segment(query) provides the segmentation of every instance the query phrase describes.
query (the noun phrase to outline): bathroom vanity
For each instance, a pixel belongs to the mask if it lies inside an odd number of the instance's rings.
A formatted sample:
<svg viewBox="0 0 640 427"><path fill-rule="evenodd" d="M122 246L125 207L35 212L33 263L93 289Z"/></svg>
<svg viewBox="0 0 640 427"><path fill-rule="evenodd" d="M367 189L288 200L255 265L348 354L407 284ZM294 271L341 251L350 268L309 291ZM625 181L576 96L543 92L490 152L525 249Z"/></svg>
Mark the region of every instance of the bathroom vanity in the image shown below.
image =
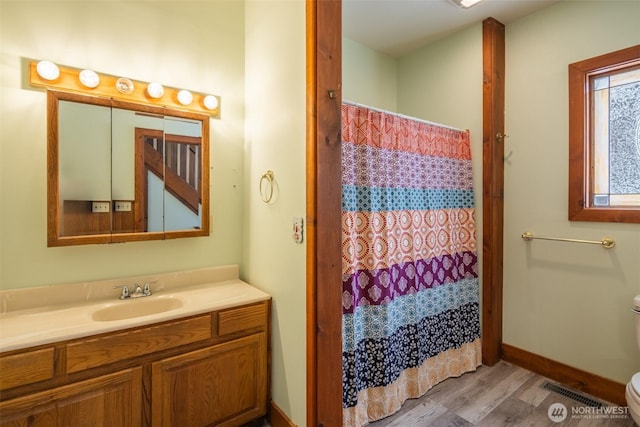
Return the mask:
<svg viewBox="0 0 640 427"><path fill-rule="evenodd" d="M270 322L270 297L236 278L185 286L167 284L176 278L151 277L156 281L157 289L152 296L129 301L119 301L112 283L103 283L105 293L110 288L113 300L102 300L4 312L0 318L0 425L52 425L65 426L96 425L131 426L237 426L265 415L269 398ZM21 298L10 295L2 300L3 307ZM141 316L129 308L142 302ZM151 302L173 299L171 304Z"/></svg>

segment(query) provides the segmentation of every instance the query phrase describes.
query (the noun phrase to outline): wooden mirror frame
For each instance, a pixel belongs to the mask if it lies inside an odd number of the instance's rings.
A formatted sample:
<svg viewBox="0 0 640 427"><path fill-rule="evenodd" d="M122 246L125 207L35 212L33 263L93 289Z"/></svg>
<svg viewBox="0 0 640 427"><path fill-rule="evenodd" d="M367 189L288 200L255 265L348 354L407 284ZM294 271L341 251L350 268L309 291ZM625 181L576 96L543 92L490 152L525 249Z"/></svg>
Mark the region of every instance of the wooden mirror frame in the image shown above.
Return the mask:
<svg viewBox="0 0 640 427"><path fill-rule="evenodd" d="M97 97L70 92L51 90L47 90L47 242L49 247L91 244L117 243L137 241L156 240L206 236L210 234L209 179L209 124L210 116L206 114L176 110L107 98ZM154 232L129 232L66 236L60 236L60 221L61 217L59 197L60 193L59 182L59 132L58 125L60 100L112 107L155 115L176 117L200 121L202 125L201 160L201 185L200 189L202 210L201 215L201 229ZM111 223L116 219L112 216ZM110 210L110 214L117 213Z"/></svg>

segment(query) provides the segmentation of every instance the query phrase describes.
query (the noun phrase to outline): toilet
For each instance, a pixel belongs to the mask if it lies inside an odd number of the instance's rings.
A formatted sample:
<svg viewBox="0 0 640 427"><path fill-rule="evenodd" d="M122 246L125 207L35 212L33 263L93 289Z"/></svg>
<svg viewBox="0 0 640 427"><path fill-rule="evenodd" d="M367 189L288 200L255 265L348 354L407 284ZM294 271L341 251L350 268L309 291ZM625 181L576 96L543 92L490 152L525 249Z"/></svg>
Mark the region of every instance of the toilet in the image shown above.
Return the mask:
<svg viewBox="0 0 640 427"><path fill-rule="evenodd" d="M637 425L640 426L640 371L639 373L634 374L631 380L626 387L626 399L629 410L629 413ZM639 349L640 351L640 295L637 295L634 299L634 306L636 330L636 337Z"/></svg>

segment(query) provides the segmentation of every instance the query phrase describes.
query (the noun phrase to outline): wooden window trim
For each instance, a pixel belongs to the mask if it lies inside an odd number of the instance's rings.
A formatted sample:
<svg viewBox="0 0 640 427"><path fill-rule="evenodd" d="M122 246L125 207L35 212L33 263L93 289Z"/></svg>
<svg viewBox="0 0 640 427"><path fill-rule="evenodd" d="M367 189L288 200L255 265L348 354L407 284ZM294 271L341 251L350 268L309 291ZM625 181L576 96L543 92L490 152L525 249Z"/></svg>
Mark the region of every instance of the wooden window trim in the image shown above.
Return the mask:
<svg viewBox="0 0 640 427"><path fill-rule="evenodd" d="M568 65L569 89L569 172L568 205L568 220L574 221L640 223L640 209L633 207L592 207L589 200L590 188L590 160L591 147L589 135L589 93L589 76L610 71L623 67L631 62L640 58L640 44L631 47Z"/></svg>

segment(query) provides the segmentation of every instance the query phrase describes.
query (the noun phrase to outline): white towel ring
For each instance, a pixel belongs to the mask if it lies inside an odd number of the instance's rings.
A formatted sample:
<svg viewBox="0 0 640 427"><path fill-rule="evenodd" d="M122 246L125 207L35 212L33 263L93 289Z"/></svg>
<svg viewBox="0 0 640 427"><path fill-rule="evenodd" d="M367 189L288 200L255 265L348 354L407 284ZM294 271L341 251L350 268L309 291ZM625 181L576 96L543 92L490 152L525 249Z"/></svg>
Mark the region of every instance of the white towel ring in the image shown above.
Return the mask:
<svg viewBox="0 0 640 427"><path fill-rule="evenodd" d="M273 194L274 178L274 174L272 170L269 170L262 175L259 184L259 189L261 197L264 203L268 203L271 201ZM263 193L263 184L266 180L267 185Z"/></svg>

